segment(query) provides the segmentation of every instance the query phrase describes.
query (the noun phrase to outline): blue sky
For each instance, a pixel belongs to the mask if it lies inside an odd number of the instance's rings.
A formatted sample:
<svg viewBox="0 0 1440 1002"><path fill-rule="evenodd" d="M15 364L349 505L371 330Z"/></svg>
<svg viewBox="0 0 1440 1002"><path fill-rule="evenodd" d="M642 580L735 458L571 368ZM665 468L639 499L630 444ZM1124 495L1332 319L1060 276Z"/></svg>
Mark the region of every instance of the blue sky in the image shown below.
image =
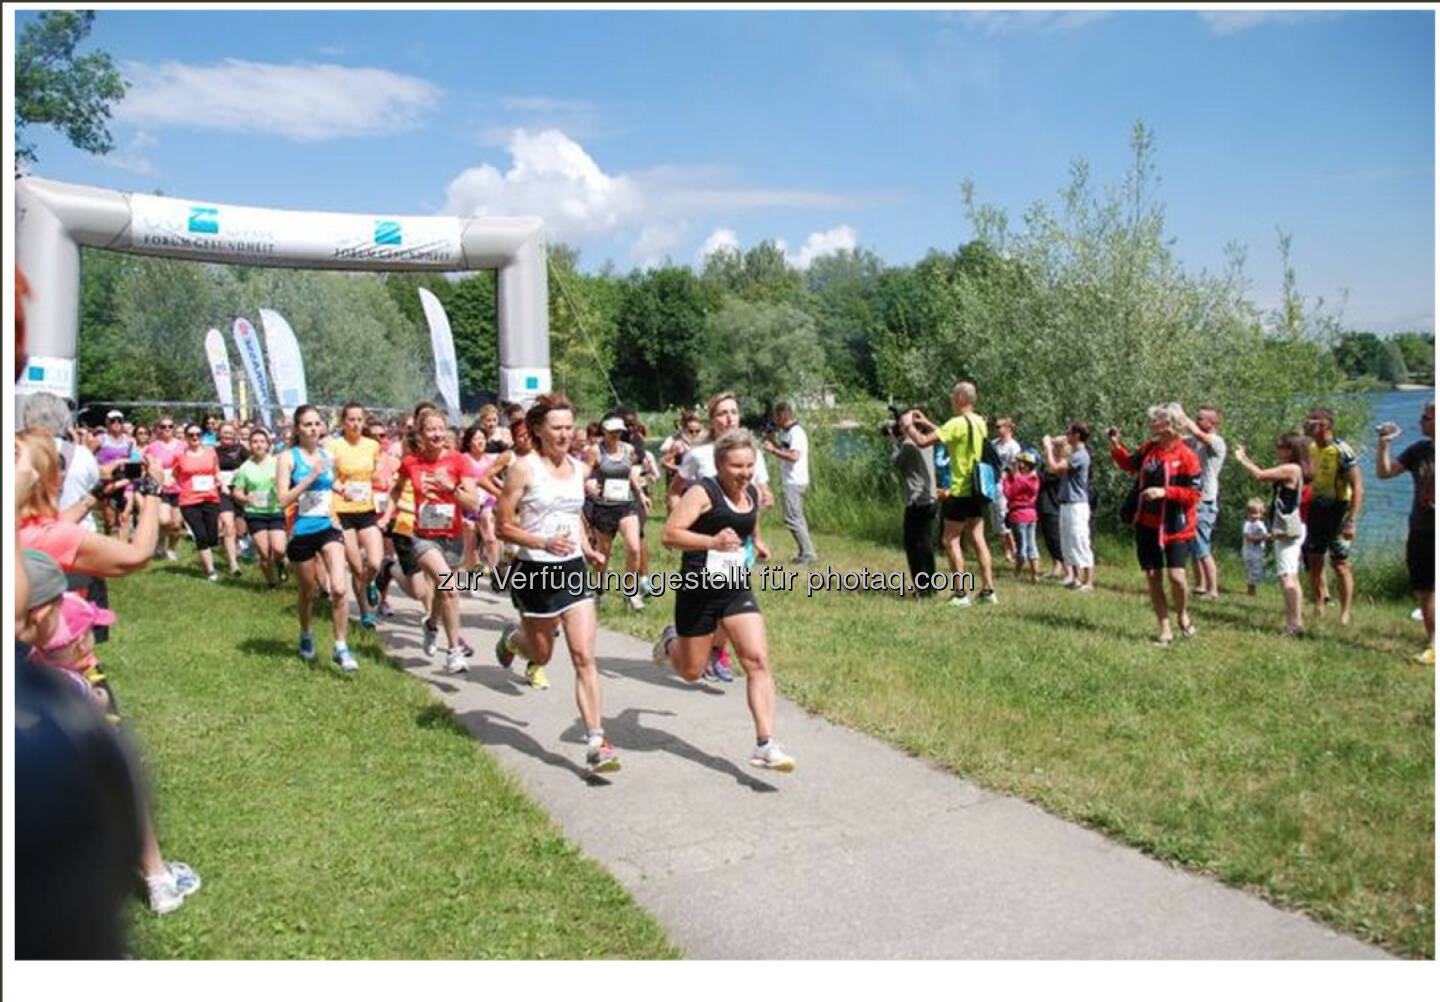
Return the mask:
<svg viewBox="0 0 1440 1002"><path fill-rule="evenodd" d="M582 269L698 262L705 247L780 239L797 266L828 250L862 245L894 264L911 263L933 247L953 249L972 237L958 193L963 179L1017 220L1030 202L1055 199L1073 158L1086 157L1098 181L1121 179L1132 125L1139 118L1155 132L1169 231L1187 268L1220 270L1227 241L1246 244L1253 300L1271 307L1281 287L1276 227L1293 234L1292 258L1304 293L1345 304L1345 326L1383 331L1434 328L1434 23L1431 11L1389 13L788 11L101 11L90 44L112 53L133 85L112 123L117 149L104 159L75 152L52 130L35 128L42 177L242 205L384 213L541 214L552 238L580 247Z"/></svg>

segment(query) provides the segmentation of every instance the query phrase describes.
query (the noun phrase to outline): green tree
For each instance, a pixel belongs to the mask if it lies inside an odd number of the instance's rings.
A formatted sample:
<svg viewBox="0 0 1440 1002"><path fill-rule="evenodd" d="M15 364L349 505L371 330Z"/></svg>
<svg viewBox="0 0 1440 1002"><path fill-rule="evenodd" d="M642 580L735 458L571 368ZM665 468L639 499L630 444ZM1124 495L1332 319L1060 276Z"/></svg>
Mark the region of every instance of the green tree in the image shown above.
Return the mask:
<svg viewBox="0 0 1440 1002"><path fill-rule="evenodd" d="M1433 333L1406 332L1394 335L1392 339L1399 349L1411 379L1428 383L1433 382L1435 370L1435 345Z"/></svg>
<svg viewBox="0 0 1440 1002"><path fill-rule="evenodd" d="M85 152L107 154L114 146L107 126L111 104L124 97L126 85L106 52L96 51L77 57L76 48L91 31L96 14L92 11L45 10L23 28L15 53L15 143L17 164L36 163L35 145L25 135L31 125L49 124L63 131L71 144Z"/></svg>
<svg viewBox="0 0 1440 1002"><path fill-rule="evenodd" d="M1351 331L1340 336L1333 351L1336 362L1348 377L1354 378L1368 375L1378 376L1383 351L1381 339L1373 333Z"/></svg>
<svg viewBox="0 0 1440 1002"><path fill-rule="evenodd" d="M885 263L872 251L858 250L837 252L814 260L805 274L805 284L808 295L807 310L813 316L825 359L825 379L846 390L866 396L875 396L879 391L871 340L879 328L879 286Z"/></svg>
<svg viewBox="0 0 1440 1002"><path fill-rule="evenodd" d="M689 269L673 267L629 276L619 304L612 379L623 400L642 408L656 410L694 402L698 396L700 368L706 354L706 302L700 283Z"/></svg>
<svg viewBox="0 0 1440 1002"><path fill-rule="evenodd" d="M583 411L590 412L606 409L615 403L616 392L609 380L615 366L618 319L626 287L606 266L599 275L586 275L578 271L578 250L557 243L548 249L552 385L564 393Z"/></svg>
<svg viewBox="0 0 1440 1002"><path fill-rule="evenodd" d="M823 373L824 357L815 325L809 314L791 305L747 301L737 296L726 297L719 310L709 318L712 343L724 348L707 353L701 371L703 392L707 395L724 390L736 393L746 409L763 409L783 398L805 397L817 391Z"/></svg>

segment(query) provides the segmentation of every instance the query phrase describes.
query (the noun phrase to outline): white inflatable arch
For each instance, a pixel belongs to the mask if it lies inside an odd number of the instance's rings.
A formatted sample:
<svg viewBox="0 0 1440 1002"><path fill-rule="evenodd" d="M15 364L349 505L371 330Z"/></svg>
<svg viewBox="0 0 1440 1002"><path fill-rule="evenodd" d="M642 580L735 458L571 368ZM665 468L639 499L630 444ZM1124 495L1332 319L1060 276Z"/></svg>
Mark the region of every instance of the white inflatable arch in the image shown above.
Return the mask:
<svg viewBox="0 0 1440 1002"><path fill-rule="evenodd" d="M275 267L377 271L432 271L497 270L499 398L524 403L550 390L548 294L544 224L538 217L500 218L342 214L245 207L128 193L25 177L16 182L16 259L33 291L26 305L29 362L16 389L19 394L47 390L76 401L76 345L78 326L79 246L200 261Z"/></svg>

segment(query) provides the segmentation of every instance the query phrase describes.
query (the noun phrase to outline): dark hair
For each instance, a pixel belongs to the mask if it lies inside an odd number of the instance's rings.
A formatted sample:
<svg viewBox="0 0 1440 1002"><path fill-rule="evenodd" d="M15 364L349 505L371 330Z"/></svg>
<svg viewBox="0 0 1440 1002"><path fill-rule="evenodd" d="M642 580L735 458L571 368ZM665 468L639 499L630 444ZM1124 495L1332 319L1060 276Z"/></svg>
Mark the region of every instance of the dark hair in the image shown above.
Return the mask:
<svg viewBox="0 0 1440 1002"><path fill-rule="evenodd" d="M298 447L299 443L299 426L303 415L307 412L314 411L318 416L319 410L311 404L302 404L296 408L293 414L291 428L290 445Z"/></svg>
<svg viewBox="0 0 1440 1002"><path fill-rule="evenodd" d="M566 410L574 414L574 407L564 393L557 392L542 395L534 402L525 414L525 420L532 437L538 444L541 440L539 429L544 423L548 414L553 411Z"/></svg>
<svg viewBox="0 0 1440 1002"><path fill-rule="evenodd" d="M794 412L790 403L786 401L781 401L774 406L774 412L776 415L785 414L793 416Z"/></svg>
<svg viewBox="0 0 1440 1002"><path fill-rule="evenodd" d="M361 411L362 419L369 417L364 406L358 402L352 400L343 405L340 414L342 423L351 410L354 409Z"/></svg>
<svg viewBox="0 0 1440 1002"><path fill-rule="evenodd" d="M1292 460L1301 467L1303 483L1310 483L1313 477L1313 466L1309 447L1310 439L1301 432L1291 430L1279 436L1277 440L1277 446L1283 446L1290 451Z"/></svg>
<svg viewBox="0 0 1440 1002"><path fill-rule="evenodd" d="M591 438L604 435L604 433L601 422L595 421L588 423L585 430L587 442Z"/></svg>
<svg viewBox="0 0 1440 1002"><path fill-rule="evenodd" d="M460 444L460 452L468 454L474 439L478 435L483 434L483 430L479 418L462 433Z"/></svg>
<svg viewBox="0 0 1440 1002"><path fill-rule="evenodd" d="M422 401L413 409L411 417L412 427L405 431L405 451L409 453L417 453L421 452L420 430L424 416L430 412L438 409L432 401Z"/></svg>
<svg viewBox="0 0 1440 1002"><path fill-rule="evenodd" d="M1087 423L1080 421L1076 421L1071 424L1068 430L1068 434L1073 434L1082 442L1087 442L1090 435Z"/></svg>

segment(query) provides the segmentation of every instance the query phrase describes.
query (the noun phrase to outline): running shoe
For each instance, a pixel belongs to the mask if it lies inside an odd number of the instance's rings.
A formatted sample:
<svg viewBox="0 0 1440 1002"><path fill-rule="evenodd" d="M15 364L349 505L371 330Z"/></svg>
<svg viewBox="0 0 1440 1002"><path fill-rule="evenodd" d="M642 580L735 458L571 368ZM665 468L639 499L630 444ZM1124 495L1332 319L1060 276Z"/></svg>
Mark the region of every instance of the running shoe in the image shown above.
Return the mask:
<svg viewBox="0 0 1440 1002"><path fill-rule="evenodd" d="M643 611L646 605L640 595L636 594L628 598L629 607L634 611Z"/></svg>
<svg viewBox="0 0 1440 1002"><path fill-rule="evenodd" d="M513 623L506 623L502 628L495 646L495 654L497 662L502 668L509 669L516 656L515 652L510 649L509 642L512 635L516 628Z"/></svg>
<svg viewBox="0 0 1440 1002"><path fill-rule="evenodd" d="M984 589L979 594L979 601L983 604L998 604L998 598L992 589Z"/></svg>
<svg viewBox="0 0 1440 1002"><path fill-rule="evenodd" d="M156 877L146 879L149 904L152 910L159 914L167 914L176 910L183 904L184 898L201 887L200 877L186 864L178 862L166 862L164 873Z"/></svg>
<svg viewBox="0 0 1440 1002"><path fill-rule="evenodd" d="M360 624L363 629L370 630L375 630L378 625L378 620L375 614L366 612L360 618Z"/></svg>
<svg viewBox="0 0 1440 1002"><path fill-rule="evenodd" d="M736 679L732 670L728 650L722 649L718 657L714 658L711 664L711 670L715 680L726 683L731 683Z"/></svg>
<svg viewBox="0 0 1440 1002"><path fill-rule="evenodd" d="M394 616L394 609L387 599L381 599L376 606L376 610L380 615L388 618Z"/></svg>
<svg viewBox="0 0 1440 1002"><path fill-rule="evenodd" d="M601 744L590 746L587 751L586 760L587 767L592 773L611 772L619 770L621 765L618 755L613 745L607 740L602 740Z"/></svg>
<svg viewBox="0 0 1440 1002"><path fill-rule="evenodd" d="M448 652L443 669L446 674L460 674L468 671L469 666L463 649L455 649Z"/></svg>
<svg viewBox="0 0 1440 1002"><path fill-rule="evenodd" d="M677 638L677 632L674 624L667 624L663 629L658 640L652 649L652 659L658 665L669 664L668 648L670 643Z"/></svg>
<svg viewBox="0 0 1440 1002"><path fill-rule="evenodd" d="M531 687L537 690L546 690L550 688L550 684L544 670L544 666L531 664L527 666L525 673L527 680Z"/></svg>
<svg viewBox="0 0 1440 1002"><path fill-rule="evenodd" d="M771 740L763 745L757 745L752 752L750 759L750 764L758 768L763 768L786 773L794 771L797 764L795 759L781 749L777 742Z"/></svg>
<svg viewBox="0 0 1440 1002"><path fill-rule="evenodd" d="M172 549L164 549L164 558L169 561L174 561L178 559L176 552Z"/></svg>
<svg viewBox="0 0 1440 1002"><path fill-rule="evenodd" d="M458 641L458 649L467 657L474 657L475 651L462 637Z"/></svg>
<svg viewBox="0 0 1440 1002"><path fill-rule="evenodd" d="M277 569L278 577L281 582L285 582L289 580L289 575L286 563L282 560L278 565Z"/></svg>
<svg viewBox="0 0 1440 1002"><path fill-rule="evenodd" d="M1094 593L1094 586L1090 584L1080 585L1076 590L1077 593Z"/></svg>
<svg viewBox="0 0 1440 1002"><path fill-rule="evenodd" d="M422 648L426 656L433 656L438 648L438 638L439 632L432 620L422 620L423 637L422 642Z"/></svg>
<svg viewBox="0 0 1440 1002"><path fill-rule="evenodd" d="M379 589L373 581L366 586L366 592L367 604L373 608L379 605L380 601Z"/></svg>
<svg viewBox="0 0 1440 1002"><path fill-rule="evenodd" d="M299 656L303 659L309 661L314 660L316 656L316 648L313 633L306 631L302 631L300 635L299 644Z"/></svg>
<svg viewBox="0 0 1440 1002"><path fill-rule="evenodd" d="M231 569L230 572L231 576L237 578L242 576L243 572L241 568L237 566Z"/></svg>
<svg viewBox="0 0 1440 1002"><path fill-rule="evenodd" d="M1418 663L1433 667L1435 663L1435 649L1432 647L1426 649L1414 656L1414 660Z"/></svg>
<svg viewBox="0 0 1440 1002"><path fill-rule="evenodd" d="M332 662L339 667L347 675L355 673L359 666L352 652L346 646L336 645L332 655Z"/></svg>
<svg viewBox="0 0 1440 1002"><path fill-rule="evenodd" d="M1413 621L1423 621L1423 609L1417 608L1411 611L1410 618Z"/></svg>
<svg viewBox="0 0 1440 1002"><path fill-rule="evenodd" d="M206 575L206 580L210 582L217 582L221 580L219 573L213 571Z"/></svg>
<svg viewBox="0 0 1440 1002"><path fill-rule="evenodd" d="M974 604L968 595L955 595L946 603L949 608L969 608Z"/></svg>

